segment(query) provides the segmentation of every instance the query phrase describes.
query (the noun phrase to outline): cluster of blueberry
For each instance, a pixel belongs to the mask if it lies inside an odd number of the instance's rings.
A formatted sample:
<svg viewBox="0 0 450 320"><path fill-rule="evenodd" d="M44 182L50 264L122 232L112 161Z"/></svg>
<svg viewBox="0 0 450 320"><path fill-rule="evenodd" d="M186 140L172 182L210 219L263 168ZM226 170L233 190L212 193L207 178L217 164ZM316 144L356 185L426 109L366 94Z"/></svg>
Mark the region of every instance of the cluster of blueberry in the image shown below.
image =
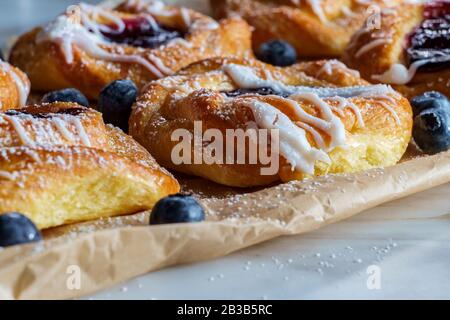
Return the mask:
<svg viewBox="0 0 450 320"><path fill-rule="evenodd" d="M150 225L177 223L187 223L200 222L205 220L205 213L203 208L195 198L190 195L180 194L176 194L164 198L157 202L151 213L150 220ZM25 216L19 213L12 212L0 215L0 247L6 247L21 244L42 241L42 235L33 222Z"/></svg>

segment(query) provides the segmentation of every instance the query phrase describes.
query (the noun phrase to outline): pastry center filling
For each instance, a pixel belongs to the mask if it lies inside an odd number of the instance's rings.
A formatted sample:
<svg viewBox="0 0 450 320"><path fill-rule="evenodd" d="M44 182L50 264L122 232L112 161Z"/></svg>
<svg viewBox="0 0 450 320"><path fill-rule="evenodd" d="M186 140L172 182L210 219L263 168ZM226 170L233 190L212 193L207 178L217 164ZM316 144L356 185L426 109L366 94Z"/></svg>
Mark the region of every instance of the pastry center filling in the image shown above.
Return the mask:
<svg viewBox="0 0 450 320"><path fill-rule="evenodd" d="M221 92L224 94L229 97L238 97L244 95L251 94L264 95L262 96L270 95L274 95L282 97L287 97L291 94L277 90L276 90L270 87L260 87L258 88L241 88L234 90Z"/></svg>
<svg viewBox="0 0 450 320"><path fill-rule="evenodd" d="M419 67L421 71L432 71L449 67L450 65L450 1L446 0L439 0L428 3L425 7L424 12L424 20L420 26L409 36L409 46L406 52L408 60L410 64L419 61L427 62Z"/></svg>
<svg viewBox="0 0 450 320"><path fill-rule="evenodd" d="M175 39L184 37L184 33L182 31L167 27L164 27L158 24L154 19L149 16L144 17L140 17L128 19L123 19L123 30L117 31L111 26L105 30L102 30L102 35L107 39L115 43L124 44L132 46L153 49L165 44Z"/></svg>

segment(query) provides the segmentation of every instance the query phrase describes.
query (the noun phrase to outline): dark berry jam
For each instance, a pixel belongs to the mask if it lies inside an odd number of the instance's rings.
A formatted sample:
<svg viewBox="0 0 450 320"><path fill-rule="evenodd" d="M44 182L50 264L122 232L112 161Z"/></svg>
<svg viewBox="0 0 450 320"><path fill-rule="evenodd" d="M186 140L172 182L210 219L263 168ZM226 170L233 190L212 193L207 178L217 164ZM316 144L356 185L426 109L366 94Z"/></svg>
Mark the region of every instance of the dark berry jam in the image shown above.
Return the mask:
<svg viewBox="0 0 450 320"><path fill-rule="evenodd" d="M427 3L424 10L424 20L421 24L409 37L409 46L406 52L410 64L423 60L431 60L420 68L421 71L434 71L450 67L450 0L440 0Z"/></svg>
<svg viewBox="0 0 450 320"><path fill-rule="evenodd" d="M140 17L136 18L123 20L125 27L124 31L120 33L116 32L103 32L104 36L111 41L116 43L145 48L149 48L153 49L165 44L174 39L185 37L182 31L160 26L155 26L145 17Z"/></svg>
<svg viewBox="0 0 450 320"><path fill-rule="evenodd" d="M9 116L28 115L32 116L32 117L37 119L40 118L46 119L47 118L51 118L56 114L63 114L76 116L86 112L86 109L80 108L66 108L68 109L64 109L58 110L54 112L41 113L37 112L32 112L21 110L9 110L4 113L5 114Z"/></svg>
<svg viewBox="0 0 450 320"><path fill-rule="evenodd" d="M269 95L275 95L284 97L288 97L290 95L289 94L278 91L275 90L269 87L262 87L260 88L248 89L244 89L242 88L231 91L224 91L223 93L229 97L236 97L248 94Z"/></svg>

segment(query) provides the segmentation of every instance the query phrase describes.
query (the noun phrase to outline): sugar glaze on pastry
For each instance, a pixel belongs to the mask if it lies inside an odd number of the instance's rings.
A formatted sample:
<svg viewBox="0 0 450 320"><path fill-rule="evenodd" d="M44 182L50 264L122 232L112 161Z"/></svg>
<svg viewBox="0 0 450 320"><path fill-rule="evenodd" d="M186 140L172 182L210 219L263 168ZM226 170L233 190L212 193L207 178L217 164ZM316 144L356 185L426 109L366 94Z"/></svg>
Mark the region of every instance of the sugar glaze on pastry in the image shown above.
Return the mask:
<svg viewBox="0 0 450 320"><path fill-rule="evenodd" d="M0 59L0 110L5 110L10 109L21 108L25 106L30 92L30 84L28 79L26 75L22 72L16 68L5 62Z"/></svg>
<svg viewBox="0 0 450 320"><path fill-rule="evenodd" d="M179 184L168 172L158 166L150 154L132 139L117 128L103 124L101 113L72 103L55 103L28 107L18 110L9 110L0 114L0 212L16 211L25 214L41 229L58 226L64 224L119 215L130 214L150 209L160 198L179 191Z"/></svg>
<svg viewBox="0 0 450 320"><path fill-rule="evenodd" d="M128 78L134 81L140 89L148 81L166 76L195 61L213 56L234 55L240 57L251 55L250 46L250 28L244 21L237 19L229 19L219 23L206 16L186 8L165 5L158 1L131 1L127 0L112 9L100 5L96 6L82 3L68 8L66 12L42 28L38 28L20 37L12 49L10 60L28 74L35 90L44 92L71 87L79 88L89 99L96 99L101 89L113 80Z"/></svg>
<svg viewBox="0 0 450 320"><path fill-rule="evenodd" d="M395 164L402 156L411 137L412 117L409 102L388 85L369 85L349 71L335 69L332 77L320 71L328 61L302 63L286 68L276 68L252 60L212 59L195 64L173 76L150 83L139 98L130 120L130 134L149 150L161 164L175 170L200 176L225 185L244 187L253 186L263 186L279 180L287 181L329 173L353 172L370 168ZM276 175L266 176L260 174L261 164L230 164L224 163L208 164L174 164L170 157L172 148L177 144L171 140L171 132L182 127L192 132L194 121L202 121L204 127L221 130L248 128L254 122L259 129L277 129L279 133L280 170Z"/></svg>
<svg viewBox="0 0 450 320"><path fill-rule="evenodd" d="M388 1L378 0L363 1L359 0L229 0L209 0L216 16L221 18L228 17L240 16L255 28L253 35L253 44L255 49L265 42L274 39L283 39L295 47L299 58L324 58L341 57L353 34L363 26L365 20L376 13L374 9L389 7L404 0L394 0Z"/></svg>
<svg viewBox="0 0 450 320"><path fill-rule="evenodd" d="M448 96L450 95L450 43L448 37L450 26L450 2L446 0L431 0L427 1L408 1L381 11L381 28L377 29L362 28L353 36L344 56L345 63L361 72L362 76L370 81L391 84L398 90L410 97L432 90L438 91ZM372 63L367 63L369 58Z"/></svg>

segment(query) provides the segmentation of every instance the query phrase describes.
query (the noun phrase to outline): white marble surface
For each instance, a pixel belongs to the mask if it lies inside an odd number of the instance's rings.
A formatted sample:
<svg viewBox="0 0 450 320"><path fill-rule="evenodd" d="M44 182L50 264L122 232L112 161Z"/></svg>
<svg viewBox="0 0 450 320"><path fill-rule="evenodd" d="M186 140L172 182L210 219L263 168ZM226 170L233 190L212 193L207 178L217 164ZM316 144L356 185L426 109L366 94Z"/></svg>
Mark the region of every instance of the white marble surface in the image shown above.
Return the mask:
<svg viewBox="0 0 450 320"><path fill-rule="evenodd" d="M369 210L351 219L305 235L277 239L214 261L176 267L152 273L86 298L95 299L189 299L202 298L217 299L221 298L240 299L319 299L337 298L371 299L386 298L450 298L450 201L448 197L450 184ZM4 45L9 37L49 20L71 3L77 1L61 0L0 0L0 46ZM369 290L366 283L368 278L366 271L372 264L380 268L381 286L380 290ZM202 6L202 0L196 0L197 5Z"/></svg>

